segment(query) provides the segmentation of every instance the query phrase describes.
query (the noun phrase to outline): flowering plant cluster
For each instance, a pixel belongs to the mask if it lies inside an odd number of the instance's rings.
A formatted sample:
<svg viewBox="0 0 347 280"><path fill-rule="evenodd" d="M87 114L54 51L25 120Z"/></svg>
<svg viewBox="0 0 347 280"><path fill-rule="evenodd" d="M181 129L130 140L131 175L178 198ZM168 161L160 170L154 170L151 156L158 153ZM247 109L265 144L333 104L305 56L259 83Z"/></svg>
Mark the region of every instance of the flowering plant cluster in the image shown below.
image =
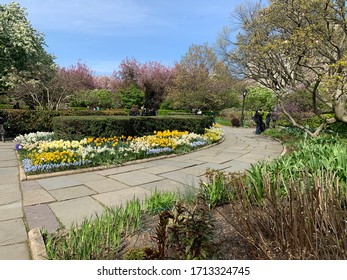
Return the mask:
<svg viewBox="0 0 347 280"><path fill-rule="evenodd" d="M31 133L17 136L14 140L14 142L15 142L22 145L36 143L42 141L50 141L54 139L54 133L52 132L37 132L35 133Z"/></svg>
<svg viewBox="0 0 347 280"><path fill-rule="evenodd" d="M35 134L21 135L15 138L16 146L22 160L22 164L24 171L28 174L34 174L51 172L84 167L112 164L118 164L127 161L170 153L181 153L219 141L223 136L222 130L216 125L207 129L204 135L173 130L175 131L155 131L153 135L138 137L127 137L123 136L119 137L101 138L86 138L79 141L74 141L54 140L54 133L39 132Z"/></svg>

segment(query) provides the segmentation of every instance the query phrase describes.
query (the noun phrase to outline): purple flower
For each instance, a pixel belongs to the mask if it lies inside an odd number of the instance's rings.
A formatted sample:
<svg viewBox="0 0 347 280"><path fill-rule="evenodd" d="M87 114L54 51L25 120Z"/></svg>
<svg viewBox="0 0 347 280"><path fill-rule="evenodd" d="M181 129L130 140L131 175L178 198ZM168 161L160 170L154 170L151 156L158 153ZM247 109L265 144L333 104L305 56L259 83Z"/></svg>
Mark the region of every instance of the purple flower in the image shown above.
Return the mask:
<svg viewBox="0 0 347 280"><path fill-rule="evenodd" d="M15 149L18 151L22 149L21 143L20 145L19 143L15 145Z"/></svg>
<svg viewBox="0 0 347 280"><path fill-rule="evenodd" d="M163 148L156 148L147 150L147 155L153 154L168 153L172 152L172 149L169 147L165 147Z"/></svg>

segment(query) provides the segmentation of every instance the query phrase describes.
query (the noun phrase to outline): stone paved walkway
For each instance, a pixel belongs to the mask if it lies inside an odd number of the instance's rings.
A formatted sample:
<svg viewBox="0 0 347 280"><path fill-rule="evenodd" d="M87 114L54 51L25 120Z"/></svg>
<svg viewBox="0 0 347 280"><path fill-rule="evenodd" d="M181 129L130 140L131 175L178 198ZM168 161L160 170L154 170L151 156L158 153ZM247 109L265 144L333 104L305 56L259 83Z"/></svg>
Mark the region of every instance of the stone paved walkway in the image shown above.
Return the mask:
<svg viewBox="0 0 347 280"><path fill-rule="evenodd" d="M0 259L30 259L27 243L27 230L45 227L49 232L53 232L60 226L68 227L73 223L79 223L85 218L101 213L105 206L110 207L120 205L125 201L136 196L143 199L154 190L177 190L183 192L197 187L199 182L207 168L219 169L228 172L245 170L252 164L260 160L271 159L280 155L284 148L280 143L263 136L255 135L253 129L242 129L225 127L225 141L215 146L179 156L142 162L109 169L19 182L19 173L13 143L0 143Z"/></svg>

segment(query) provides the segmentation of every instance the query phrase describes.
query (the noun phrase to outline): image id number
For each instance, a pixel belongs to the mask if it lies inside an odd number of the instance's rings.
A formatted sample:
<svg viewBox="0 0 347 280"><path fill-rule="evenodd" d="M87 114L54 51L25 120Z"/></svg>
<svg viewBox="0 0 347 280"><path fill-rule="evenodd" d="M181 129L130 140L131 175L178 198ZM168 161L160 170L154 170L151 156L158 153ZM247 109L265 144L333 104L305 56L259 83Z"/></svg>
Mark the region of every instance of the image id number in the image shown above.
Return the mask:
<svg viewBox="0 0 347 280"><path fill-rule="evenodd" d="M195 276L202 275L229 275L227 276L234 275L243 275L245 276L250 275L250 267L191 267L191 275Z"/></svg>

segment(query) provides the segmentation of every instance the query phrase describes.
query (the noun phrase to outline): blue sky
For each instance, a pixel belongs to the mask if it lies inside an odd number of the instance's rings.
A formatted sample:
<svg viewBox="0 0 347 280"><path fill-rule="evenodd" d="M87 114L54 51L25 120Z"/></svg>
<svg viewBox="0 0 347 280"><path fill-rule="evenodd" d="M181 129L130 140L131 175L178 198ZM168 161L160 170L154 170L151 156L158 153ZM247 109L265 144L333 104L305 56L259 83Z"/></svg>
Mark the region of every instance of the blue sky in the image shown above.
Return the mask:
<svg viewBox="0 0 347 280"><path fill-rule="evenodd" d="M55 55L57 64L67 67L80 61L87 64L97 74L103 74L110 75L118 66L121 61L127 57L136 59L142 62L151 61L157 61L167 65L173 65L175 61L179 61L192 44L214 43L223 26L230 25L230 15L235 8L244 1L239 0L91 0L16 0L19 4L27 9L28 17L35 29L44 33L49 52ZM0 1L0 3L9 3L13 1Z"/></svg>

